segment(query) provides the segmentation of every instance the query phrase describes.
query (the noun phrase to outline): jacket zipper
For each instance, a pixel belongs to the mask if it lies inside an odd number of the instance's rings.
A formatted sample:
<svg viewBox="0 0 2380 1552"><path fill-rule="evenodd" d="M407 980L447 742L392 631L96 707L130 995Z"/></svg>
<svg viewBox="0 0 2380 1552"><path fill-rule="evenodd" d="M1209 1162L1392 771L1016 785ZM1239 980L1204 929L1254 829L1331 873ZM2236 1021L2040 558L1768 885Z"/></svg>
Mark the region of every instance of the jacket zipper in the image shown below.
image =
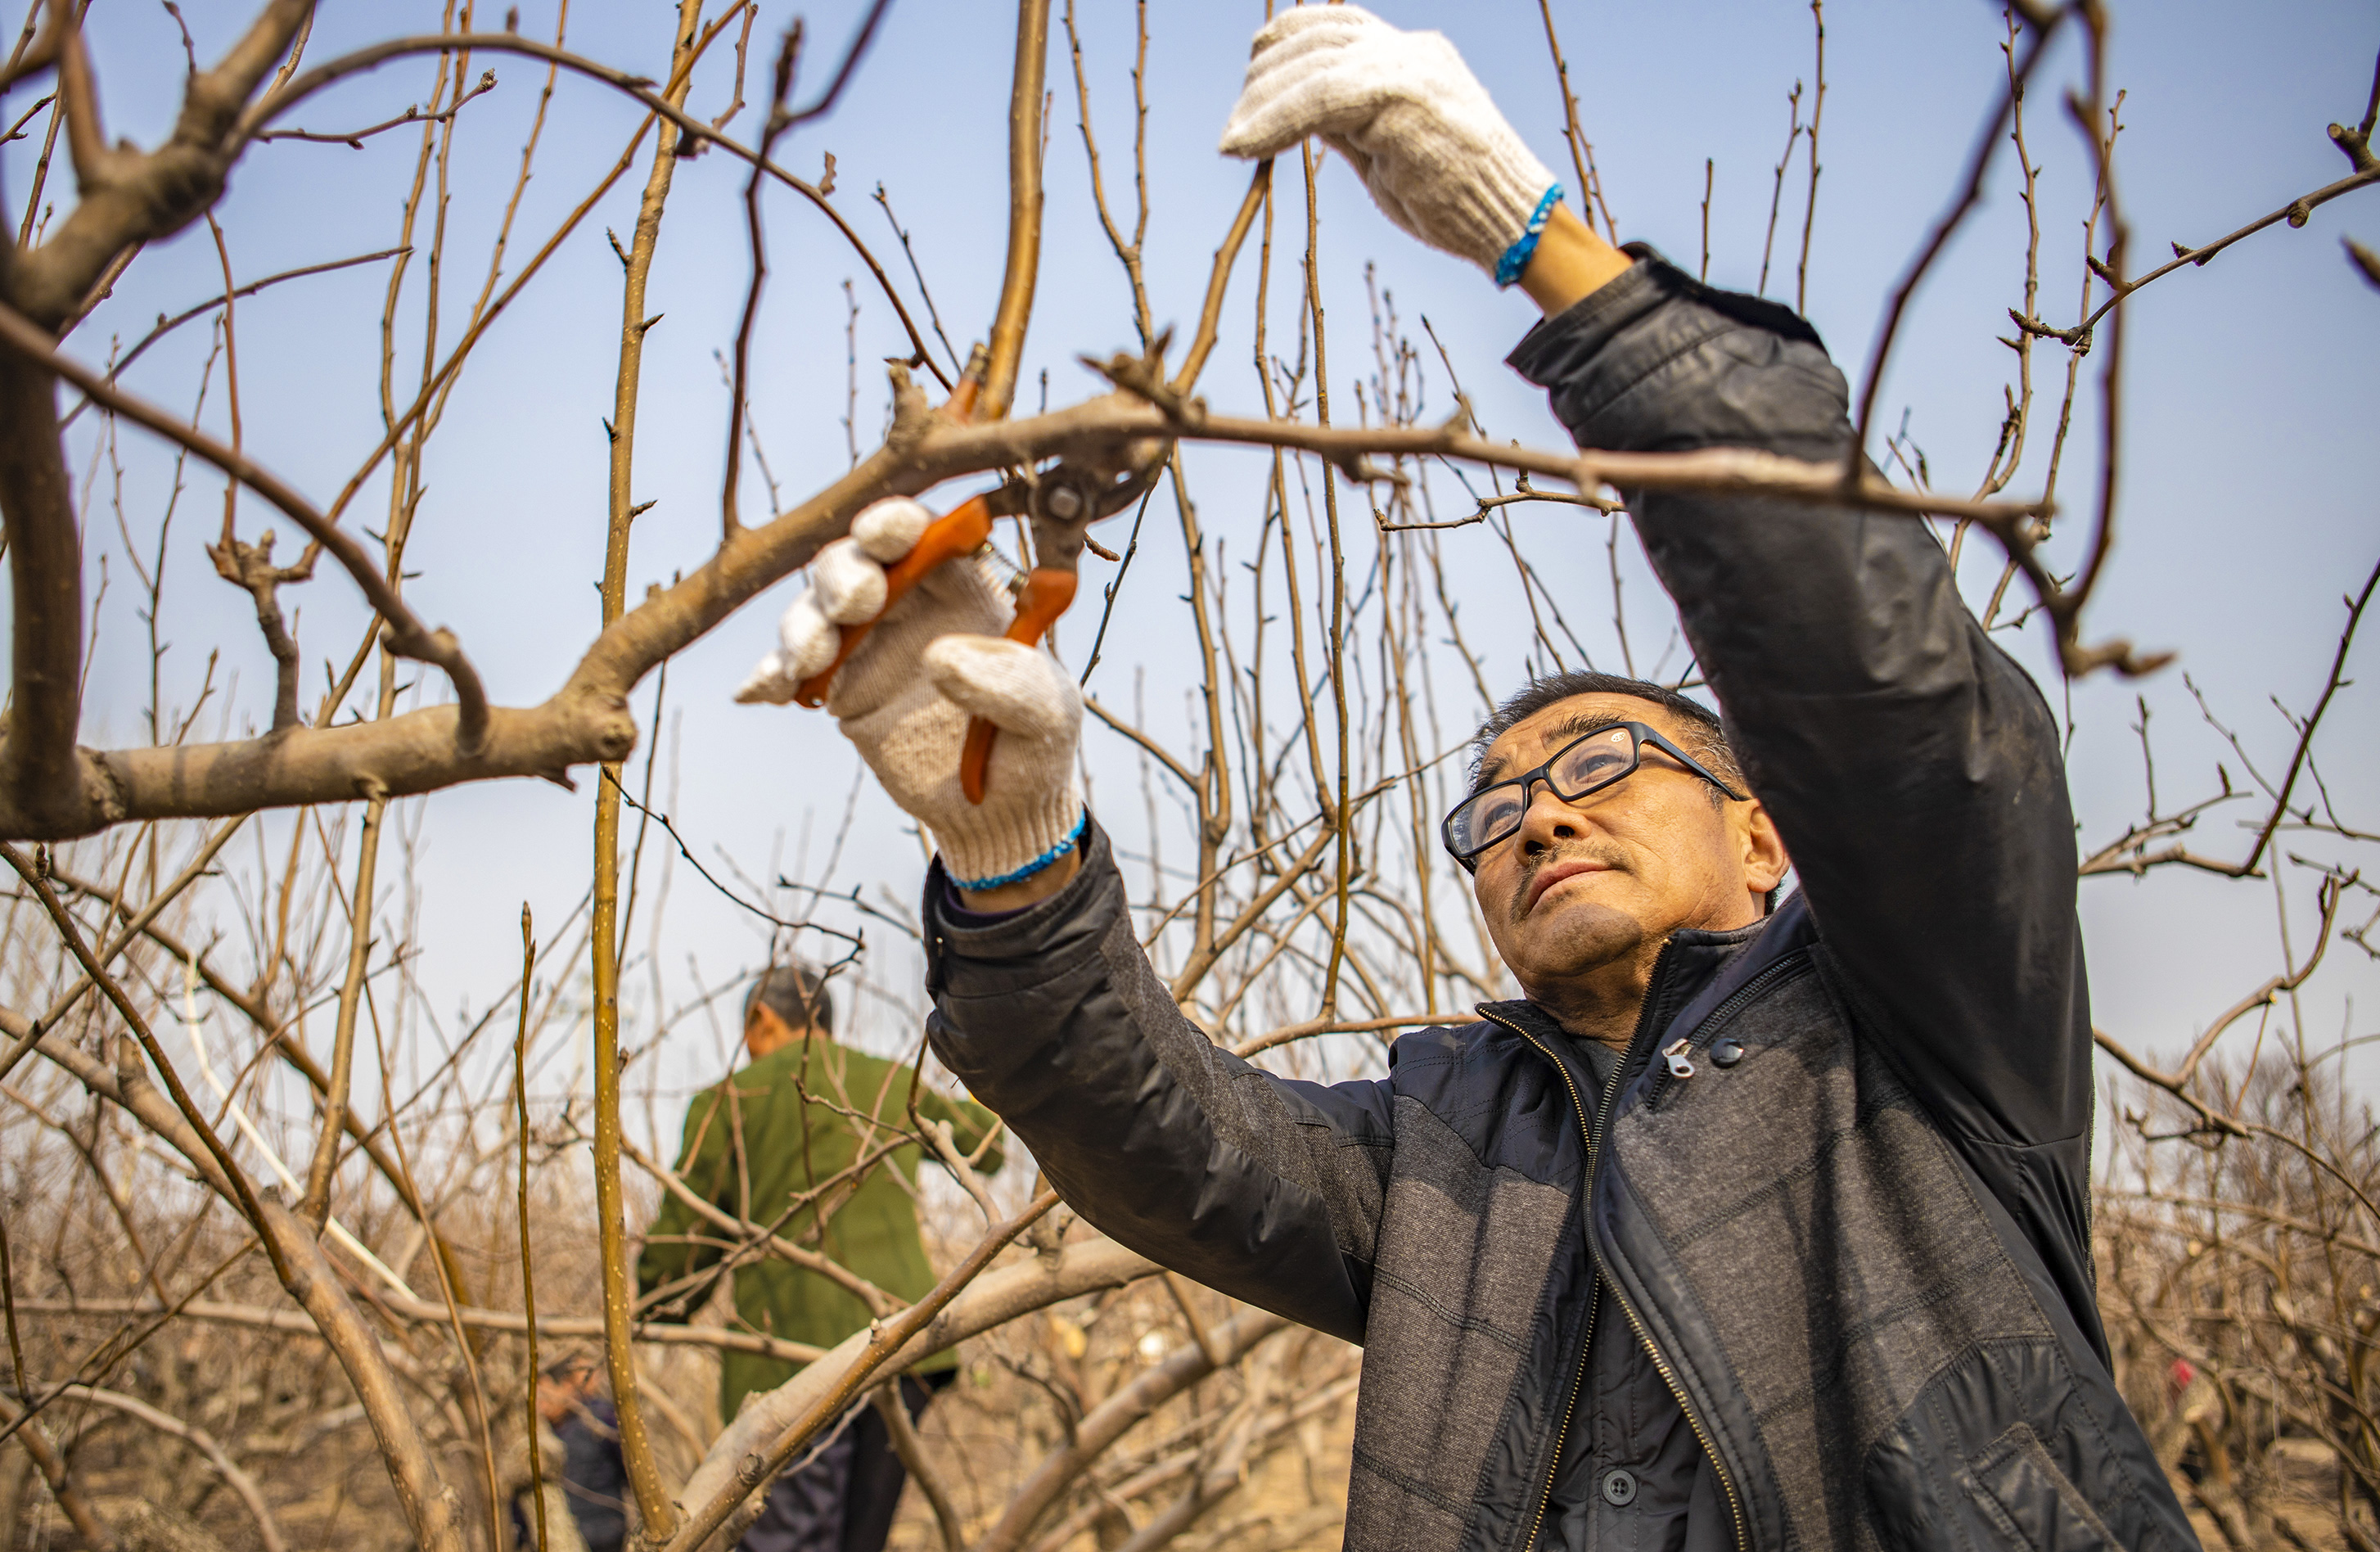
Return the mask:
<svg viewBox="0 0 2380 1552"><path fill-rule="evenodd" d="M1730 1509L1736 1548L1748 1552L1750 1545L1742 1506L1725 1462L1676 1376L1617 1283L1609 1284L1615 1299L1716 1472ZM1585 1106L1564 1063L1542 1042L1514 1024L1482 1008L1481 1012L1491 1021L1520 1036L1545 1055L1561 1076L1581 1125L1587 1161L1583 1218L1591 1213L1593 1191L1599 1164L1600 1139L1622 1081L1633 1063L1634 1047L1647 1032L1641 1027L1604 1088L1595 1126L1588 1130ZM1585 1340L1556 1438L1552 1462L1521 1552L1534 1552L1590 1354L1600 1291L1605 1281L1588 1219L1582 1228L1596 1276ZM1746 1005L1779 981L1812 968L1799 956L1767 968L1732 994L1698 1025L1691 1037L1698 1044L1705 1035L1712 1036ZM1657 1071L1645 1102L1650 1109L1673 1079L1669 1070ZM1661 967L1658 964L1651 982L1658 986Z"/></svg>
<svg viewBox="0 0 2380 1552"><path fill-rule="evenodd" d="M1730 1020L1752 1001L1783 981L1813 970L1807 958L1797 953L1768 966L1728 997L1690 1032L1681 1052L1687 1055L1706 1049ZM1673 1065L1655 1071L1645 1101L1648 1109L1656 1109L1674 1082L1679 1081Z"/></svg>
<svg viewBox="0 0 2380 1552"><path fill-rule="evenodd" d="M1527 1031L1483 1008L1481 1012L1490 1020L1524 1038L1543 1054L1560 1075L1580 1125L1586 1157L1586 1179L1581 1200L1583 1242L1594 1271L1585 1330L1548 1471L1527 1534L1520 1545L1519 1552L1534 1552L1544 1519L1592 1349L1602 1277L1593 1248L1591 1228L1584 1220L1590 1210L1598 1151L1599 1122L1607 1119L1628 1065L1625 1057L1617 1064L1601 1095L1597 1126L1589 1128L1583 1100L1567 1067L1553 1051Z"/></svg>

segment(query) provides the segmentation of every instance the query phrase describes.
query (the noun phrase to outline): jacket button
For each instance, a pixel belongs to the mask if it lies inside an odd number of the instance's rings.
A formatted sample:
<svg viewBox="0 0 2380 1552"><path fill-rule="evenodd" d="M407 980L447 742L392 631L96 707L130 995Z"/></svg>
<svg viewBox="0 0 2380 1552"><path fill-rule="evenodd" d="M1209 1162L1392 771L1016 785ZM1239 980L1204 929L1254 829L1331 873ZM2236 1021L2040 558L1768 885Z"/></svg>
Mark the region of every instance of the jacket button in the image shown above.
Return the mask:
<svg viewBox="0 0 2380 1552"><path fill-rule="evenodd" d="M1633 1474L1625 1469L1614 1469L1604 1476L1601 1485L1601 1493L1608 1502L1617 1507L1623 1507L1633 1501L1639 1486Z"/></svg>
<svg viewBox="0 0 2380 1552"><path fill-rule="evenodd" d="M1744 1053L1744 1048L1740 1041L1732 1037L1722 1037L1712 1045L1709 1053L1710 1059L1715 1065L1721 1068L1730 1068L1741 1061Z"/></svg>

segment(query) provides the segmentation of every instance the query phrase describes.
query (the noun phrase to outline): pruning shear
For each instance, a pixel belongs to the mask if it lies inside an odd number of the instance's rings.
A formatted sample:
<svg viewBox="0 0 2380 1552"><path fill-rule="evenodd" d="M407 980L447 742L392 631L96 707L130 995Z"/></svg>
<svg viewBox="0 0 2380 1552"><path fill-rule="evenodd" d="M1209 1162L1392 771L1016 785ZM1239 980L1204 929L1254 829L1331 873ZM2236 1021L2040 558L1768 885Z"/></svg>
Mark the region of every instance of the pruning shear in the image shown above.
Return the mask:
<svg viewBox="0 0 2380 1552"><path fill-rule="evenodd" d="M938 564L975 552L989 540L996 516L1025 515L1031 525L1035 565L1023 580L1006 639L1028 645L1040 641L1070 606L1078 589L1078 561L1090 524L1114 514L1150 489L1164 463L1162 453L1135 449L1142 455L1119 462L1067 458L1037 474L1021 477L970 499L931 523L909 552L886 570L887 612ZM969 720L960 767L962 790L971 804L983 802L989 761L999 729L979 715ZM823 705L831 681L877 622L841 625L841 643L832 662L796 687L795 702L811 709Z"/></svg>

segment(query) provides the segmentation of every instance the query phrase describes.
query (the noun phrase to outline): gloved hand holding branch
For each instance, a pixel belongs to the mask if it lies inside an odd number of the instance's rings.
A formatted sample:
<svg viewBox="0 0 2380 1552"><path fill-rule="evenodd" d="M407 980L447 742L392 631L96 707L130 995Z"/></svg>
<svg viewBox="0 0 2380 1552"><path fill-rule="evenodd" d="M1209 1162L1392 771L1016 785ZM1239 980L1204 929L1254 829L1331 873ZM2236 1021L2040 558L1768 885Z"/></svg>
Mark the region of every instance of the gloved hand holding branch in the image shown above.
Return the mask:
<svg viewBox="0 0 2380 1552"><path fill-rule="evenodd" d="M909 498L890 498L856 515L848 537L824 547L811 564L812 588L789 607L780 624L781 646L759 664L737 693L739 701L789 702L800 683L833 661L841 625L877 623L831 680L826 706L894 802L929 831L954 882L971 892L989 893L1034 877L1070 855L1086 818L1075 762L1083 700L1073 681L1042 648L1002 639L1015 612L974 557L938 565L887 611L885 568L906 553L933 519L931 512ZM982 717L1000 729L980 805L960 789L960 760L970 716Z"/></svg>

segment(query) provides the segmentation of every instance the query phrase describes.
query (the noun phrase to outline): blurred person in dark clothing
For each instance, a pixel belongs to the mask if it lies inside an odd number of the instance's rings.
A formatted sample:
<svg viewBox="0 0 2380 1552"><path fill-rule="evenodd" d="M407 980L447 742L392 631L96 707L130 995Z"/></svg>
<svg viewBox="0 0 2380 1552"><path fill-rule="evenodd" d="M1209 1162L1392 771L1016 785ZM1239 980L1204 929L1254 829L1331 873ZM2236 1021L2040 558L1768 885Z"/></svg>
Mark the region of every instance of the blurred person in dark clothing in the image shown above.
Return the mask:
<svg viewBox="0 0 2380 1552"><path fill-rule="evenodd" d="M570 1354L546 1366L538 1379L536 1402L547 1503L546 1552L622 1552L626 1539L628 1484L620 1449L616 1414L611 1403L601 1395L601 1367L590 1353ZM516 1544L523 1548L538 1547L533 1507L516 1494L511 1510ZM560 1508L567 1506L568 1525L558 1523Z"/></svg>

